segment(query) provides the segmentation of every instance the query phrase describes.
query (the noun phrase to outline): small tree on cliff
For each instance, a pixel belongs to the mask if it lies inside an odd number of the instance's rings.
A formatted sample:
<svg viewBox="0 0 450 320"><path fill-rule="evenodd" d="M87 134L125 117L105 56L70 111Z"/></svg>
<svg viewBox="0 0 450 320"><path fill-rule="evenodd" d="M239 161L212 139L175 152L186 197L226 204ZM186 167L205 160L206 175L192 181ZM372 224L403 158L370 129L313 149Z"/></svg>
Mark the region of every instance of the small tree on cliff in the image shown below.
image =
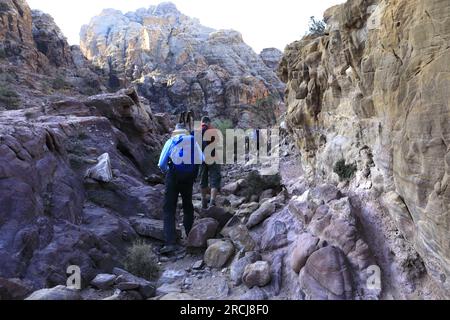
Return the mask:
<svg viewBox="0 0 450 320"><path fill-rule="evenodd" d="M309 26L309 30L308 34L314 36L320 36L324 35L326 29L326 25L324 21L319 19L316 19L313 15L310 19Z"/></svg>

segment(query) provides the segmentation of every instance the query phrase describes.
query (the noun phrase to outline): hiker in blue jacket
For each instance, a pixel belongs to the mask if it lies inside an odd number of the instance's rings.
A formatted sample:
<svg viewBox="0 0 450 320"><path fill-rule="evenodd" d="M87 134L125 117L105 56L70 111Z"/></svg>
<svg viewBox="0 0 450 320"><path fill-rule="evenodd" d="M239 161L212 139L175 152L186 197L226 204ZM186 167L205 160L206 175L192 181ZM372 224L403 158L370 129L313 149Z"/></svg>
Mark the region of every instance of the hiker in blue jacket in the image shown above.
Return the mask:
<svg viewBox="0 0 450 320"><path fill-rule="evenodd" d="M184 215L184 225L187 236L192 228L194 220L194 208L192 200L193 186L198 174L199 166L204 162L204 156L201 149L193 136L187 129L185 123L179 123L172 135L165 145L160 157L159 166L162 172L166 174L165 186L164 215L164 229L166 245L160 251L161 254L169 254L177 251L176 238L176 212L178 201L180 193L182 198Z"/></svg>

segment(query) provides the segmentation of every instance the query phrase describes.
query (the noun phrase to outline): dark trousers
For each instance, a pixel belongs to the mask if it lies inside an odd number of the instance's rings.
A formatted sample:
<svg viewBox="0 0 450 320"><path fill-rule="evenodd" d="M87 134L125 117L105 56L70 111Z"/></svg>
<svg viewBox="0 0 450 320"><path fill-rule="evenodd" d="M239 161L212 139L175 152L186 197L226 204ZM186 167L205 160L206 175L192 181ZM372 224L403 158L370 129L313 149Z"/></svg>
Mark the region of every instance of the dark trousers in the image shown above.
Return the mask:
<svg viewBox="0 0 450 320"><path fill-rule="evenodd" d="M184 225L187 236L192 228L194 220L194 208L192 200L194 178L194 174L178 174L171 171L166 175L166 187L164 205L164 228L166 244L168 245L172 245L176 244L176 214L179 194L181 194L183 204L184 218Z"/></svg>

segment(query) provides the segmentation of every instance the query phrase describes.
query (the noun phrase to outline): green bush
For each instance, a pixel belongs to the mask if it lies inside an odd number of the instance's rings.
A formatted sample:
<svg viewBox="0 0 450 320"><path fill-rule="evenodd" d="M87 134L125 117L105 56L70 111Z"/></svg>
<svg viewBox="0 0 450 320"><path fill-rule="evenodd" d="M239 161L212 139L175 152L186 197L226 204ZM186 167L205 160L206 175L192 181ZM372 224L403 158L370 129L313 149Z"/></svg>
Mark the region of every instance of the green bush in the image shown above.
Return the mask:
<svg viewBox="0 0 450 320"><path fill-rule="evenodd" d="M341 181L351 180L356 172L357 170L357 165L355 164L351 164L347 165L345 159L341 159L335 164L334 169L334 173L336 173L339 177Z"/></svg>
<svg viewBox="0 0 450 320"><path fill-rule="evenodd" d="M156 255L153 251L153 247L147 244L142 240L136 242L128 249L124 265L126 270L135 275L150 281L158 279L159 272L158 259Z"/></svg>
<svg viewBox="0 0 450 320"><path fill-rule="evenodd" d="M326 26L325 22L322 20L317 20L313 15L310 19L309 26L309 35L316 36L321 36L325 34Z"/></svg>
<svg viewBox="0 0 450 320"><path fill-rule="evenodd" d="M13 90L10 89L6 87L1 87L0 85L0 103L4 104L7 110L14 110L18 108L20 104L20 98L18 94Z"/></svg>

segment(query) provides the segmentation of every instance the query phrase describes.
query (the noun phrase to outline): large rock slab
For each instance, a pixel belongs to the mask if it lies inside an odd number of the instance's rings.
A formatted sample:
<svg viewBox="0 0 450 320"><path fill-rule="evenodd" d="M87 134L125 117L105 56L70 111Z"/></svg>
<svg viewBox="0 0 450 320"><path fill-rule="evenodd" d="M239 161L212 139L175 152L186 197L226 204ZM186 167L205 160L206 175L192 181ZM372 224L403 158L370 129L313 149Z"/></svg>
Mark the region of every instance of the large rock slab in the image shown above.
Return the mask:
<svg viewBox="0 0 450 320"><path fill-rule="evenodd" d="M49 289L45 289L39 290L31 294L26 300L41 300L62 301L69 301L82 300L81 294L78 290L70 289L64 286L59 286Z"/></svg>
<svg viewBox="0 0 450 320"><path fill-rule="evenodd" d="M292 270L298 274L305 265L309 257L317 250L319 241L320 239L308 233L304 233L298 237L296 244L291 254L290 261Z"/></svg>
<svg viewBox="0 0 450 320"><path fill-rule="evenodd" d="M308 260L305 267L302 270L299 278L300 284L310 299L317 300L350 300L354 298L354 287L352 273L345 256L340 249L330 246L316 251Z"/></svg>
<svg viewBox="0 0 450 320"><path fill-rule="evenodd" d="M136 217L131 219L130 220L132 226L136 232L140 236L152 238L158 240L163 241L165 240L164 229L164 221L147 218ZM177 234L178 238L181 238L181 231L177 228Z"/></svg>

